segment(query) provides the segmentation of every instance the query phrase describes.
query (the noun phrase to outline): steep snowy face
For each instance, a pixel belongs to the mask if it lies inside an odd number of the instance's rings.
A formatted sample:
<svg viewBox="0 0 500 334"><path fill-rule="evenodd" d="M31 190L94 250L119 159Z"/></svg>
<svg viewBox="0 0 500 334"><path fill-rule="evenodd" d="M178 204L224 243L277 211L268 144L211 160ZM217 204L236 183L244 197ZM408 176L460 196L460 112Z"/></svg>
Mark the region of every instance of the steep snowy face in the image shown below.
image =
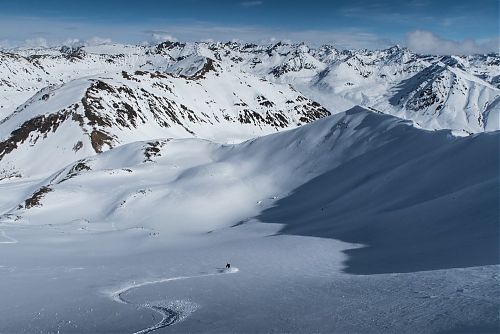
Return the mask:
<svg viewBox="0 0 500 334"><path fill-rule="evenodd" d="M298 87L304 92L308 93L326 106L336 105L346 107L355 104L361 104L379 111L412 120L419 126L428 129L447 129L462 130L469 133L494 130L500 128L498 123L500 90L484 78L494 82L492 75L499 69L489 68L490 77L476 75L478 71L463 67L457 67L458 62L446 63L441 59L430 57L420 57L403 50L394 50L382 52L369 52L362 54L355 54L342 61L335 61L312 79L309 85Z"/></svg>
<svg viewBox="0 0 500 334"><path fill-rule="evenodd" d="M450 67L440 62L430 66L404 81L393 90L394 94L388 99L391 105L400 108L401 112L405 112L405 117L413 119L422 126L428 128L444 128L461 129L471 132L478 132L486 130L494 130L498 128L498 103L500 99L499 90L474 76L456 68Z"/></svg>
<svg viewBox="0 0 500 334"><path fill-rule="evenodd" d="M500 66L500 54L488 54L486 55L456 56L446 56L441 59L441 61L449 65L470 73L496 87L496 88L500 88L500 74L498 69Z"/></svg>
<svg viewBox="0 0 500 334"><path fill-rule="evenodd" d="M193 66L180 70L178 74L144 71L112 73L73 80L66 84L44 88L0 123L0 177L29 176L52 172L78 159L135 141L171 137L178 138L199 137L220 142L239 142L246 139L298 126L329 115L329 111L284 84L275 84L235 69L228 68L209 58L203 58ZM48 161L47 156L54 157Z"/></svg>

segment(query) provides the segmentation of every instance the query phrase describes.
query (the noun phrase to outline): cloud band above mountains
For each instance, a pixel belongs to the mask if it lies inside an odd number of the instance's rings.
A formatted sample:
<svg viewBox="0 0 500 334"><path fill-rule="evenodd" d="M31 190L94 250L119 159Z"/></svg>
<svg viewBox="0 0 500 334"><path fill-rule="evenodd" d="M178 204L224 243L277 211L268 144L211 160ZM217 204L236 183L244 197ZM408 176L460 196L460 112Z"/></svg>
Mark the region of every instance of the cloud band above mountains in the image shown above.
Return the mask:
<svg viewBox="0 0 500 334"><path fill-rule="evenodd" d="M479 54L484 53L499 52L499 40L498 36L492 39L479 42L473 39L468 39L461 41L455 41L442 38L430 31L424 30L416 30L406 34L406 44L408 48L417 53L423 54L444 55L451 55L449 54L462 55Z"/></svg>
<svg viewBox="0 0 500 334"><path fill-rule="evenodd" d="M428 30L414 30L407 33L405 40L392 39L376 33L355 29L332 30L304 29L299 30L273 29L256 26L237 26L217 25L204 22L180 22L168 24L157 23L148 25L134 24L119 24L109 25L101 23L69 22L62 20L52 20L36 17L24 17L19 19L7 18L0 20L0 48L27 47L51 47L63 45L90 45L114 42L132 44L157 43L165 40L178 41L238 41L262 43L273 43L280 40L292 42L305 42L313 47L317 47L322 44L330 44L340 49L382 49L397 44L405 45L414 52L425 54L457 54L461 55L483 53L498 52L499 36L486 40L477 40L471 39L460 41L455 41L443 38ZM15 37L10 32L16 32ZM44 27L42 32L39 27Z"/></svg>

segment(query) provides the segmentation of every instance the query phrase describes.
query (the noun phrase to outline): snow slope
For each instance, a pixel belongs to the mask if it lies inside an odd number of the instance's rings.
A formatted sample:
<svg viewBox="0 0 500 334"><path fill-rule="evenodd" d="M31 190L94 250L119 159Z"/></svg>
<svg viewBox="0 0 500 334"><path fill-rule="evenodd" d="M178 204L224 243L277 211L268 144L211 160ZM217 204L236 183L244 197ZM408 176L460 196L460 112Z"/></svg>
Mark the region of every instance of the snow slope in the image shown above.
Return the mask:
<svg viewBox="0 0 500 334"><path fill-rule="evenodd" d="M495 132L460 138L447 131L430 132L416 129L406 122L357 107L350 110L297 129L248 141L237 145L222 145L196 139L147 141L123 145L99 155L87 157L67 166L38 184L38 189L5 212L7 219L32 224L44 223L61 224L73 221L109 223L122 229L142 224L153 231L170 234L182 227L183 233L203 233L227 226L257 214L269 204L268 198L282 198L258 217L262 222L285 223L284 233L329 237L357 244L367 244L369 248L350 251L349 270L360 273L426 270L498 263L498 213L497 209L499 182L498 169L499 133ZM467 244L473 251L462 246Z"/></svg>
<svg viewBox="0 0 500 334"><path fill-rule="evenodd" d="M400 332L494 331L499 327L498 306L498 214L494 204L498 199L498 132L483 133L461 138L453 136L450 131L427 131L414 128L410 122L357 107L301 127L236 144L221 144L199 139L162 139L130 143L74 162L45 179L2 181L0 195L14 192L20 200L4 206L0 224L2 255L0 266L3 281L0 311L8 319L0 324L0 331L129 332L148 331L162 325L165 332L261 332L265 331L308 332ZM240 269L235 275L214 275L227 261ZM125 292L126 303L115 302L116 292ZM356 276L344 272L373 274Z"/></svg>
<svg viewBox="0 0 500 334"><path fill-rule="evenodd" d="M281 233L299 235L334 238L347 242L367 245L367 247L348 250L347 272L362 274L405 272L495 264L499 264L499 213L500 189L499 162L500 142L499 131L463 138L455 138L447 131L432 133L401 125L389 130L376 131L377 135L368 140L373 147L322 174L293 191L291 195L279 201L260 215L259 220L271 223L287 222ZM363 120L357 127L358 131L367 128L372 129L379 121L380 115L365 115Z"/></svg>

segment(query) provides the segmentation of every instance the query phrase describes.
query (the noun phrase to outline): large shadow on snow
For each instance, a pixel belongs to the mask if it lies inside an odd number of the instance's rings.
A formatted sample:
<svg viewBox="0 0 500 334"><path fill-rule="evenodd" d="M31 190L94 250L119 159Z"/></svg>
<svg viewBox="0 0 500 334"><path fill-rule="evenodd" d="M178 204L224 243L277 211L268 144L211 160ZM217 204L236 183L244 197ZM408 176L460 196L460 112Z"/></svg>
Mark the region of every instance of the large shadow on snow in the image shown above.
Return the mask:
<svg viewBox="0 0 500 334"><path fill-rule="evenodd" d="M332 238L348 242L364 244L368 247L347 250L346 272L356 274L370 274L404 272L498 264L499 260L499 151L500 132L479 135L453 140L443 131L431 133L425 131L409 130L408 134L401 134L399 139L347 162L299 187L289 196L278 201L276 206L264 211L258 218L264 222L286 224L280 234L286 234Z"/></svg>

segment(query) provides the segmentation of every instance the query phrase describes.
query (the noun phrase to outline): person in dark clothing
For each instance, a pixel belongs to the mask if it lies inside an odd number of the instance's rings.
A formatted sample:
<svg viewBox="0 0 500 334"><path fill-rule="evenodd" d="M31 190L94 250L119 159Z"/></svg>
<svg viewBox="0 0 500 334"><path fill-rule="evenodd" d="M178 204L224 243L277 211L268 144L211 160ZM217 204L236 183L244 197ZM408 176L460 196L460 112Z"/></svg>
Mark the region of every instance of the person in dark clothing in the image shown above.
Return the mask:
<svg viewBox="0 0 500 334"><path fill-rule="evenodd" d="M226 269L229 269L230 267L230 263L227 263L226 265Z"/></svg>

